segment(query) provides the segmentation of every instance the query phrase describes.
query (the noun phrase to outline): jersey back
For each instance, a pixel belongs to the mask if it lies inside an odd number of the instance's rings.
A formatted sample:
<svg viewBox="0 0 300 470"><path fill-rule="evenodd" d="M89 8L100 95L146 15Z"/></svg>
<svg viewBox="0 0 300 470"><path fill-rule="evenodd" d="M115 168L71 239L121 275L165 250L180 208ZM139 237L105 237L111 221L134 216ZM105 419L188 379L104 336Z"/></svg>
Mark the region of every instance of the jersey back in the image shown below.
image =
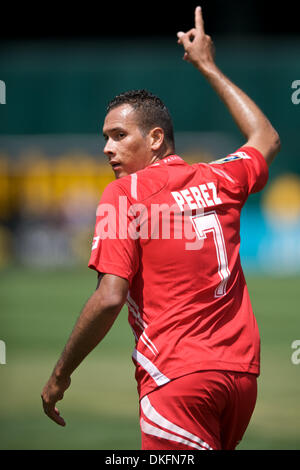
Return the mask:
<svg viewBox="0 0 300 470"><path fill-rule="evenodd" d="M199 370L231 370L259 374L260 339L256 320L253 313L239 255L240 241L240 211L250 194L263 189L268 177L268 168L261 154L253 147L242 147L233 154L209 164L203 163L189 165L177 155L172 155L138 172L110 183L103 194L97 212L95 235L89 266L100 272L114 274L129 280L129 291L127 301L130 322L136 341L133 355L139 392L141 396L177 377Z"/></svg>

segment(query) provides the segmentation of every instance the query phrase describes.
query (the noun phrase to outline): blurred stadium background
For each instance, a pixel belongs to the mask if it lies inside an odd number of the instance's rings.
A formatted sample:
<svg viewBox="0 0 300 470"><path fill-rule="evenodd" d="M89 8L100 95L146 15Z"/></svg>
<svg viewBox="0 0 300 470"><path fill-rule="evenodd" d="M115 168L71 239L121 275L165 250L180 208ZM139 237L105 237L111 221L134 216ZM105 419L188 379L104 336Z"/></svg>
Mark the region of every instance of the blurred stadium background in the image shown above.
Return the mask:
<svg viewBox="0 0 300 470"><path fill-rule="evenodd" d="M176 30L185 28L178 19L173 34L134 37L68 38L6 38L0 49L0 79L6 83L6 105L0 105L0 339L6 343L6 364L0 364L0 449L140 449L137 398L131 354L133 341L125 308L108 336L73 375L73 383L59 407L67 422L66 429L59 428L44 416L41 408L40 393L62 349L82 306L95 287L96 275L87 269L97 204L105 187L114 177L103 156L102 126L107 102L118 93L129 89L146 88L163 98L173 116L178 154L190 162L211 160L222 157L238 148L244 142L223 105L206 83L192 67L181 60L182 50L176 43ZM300 36L263 36L251 28L258 17L249 8L236 10L236 30L228 20L228 31L223 31L222 10L210 28L217 50L217 62L224 72L252 97L268 116L281 136L282 151L270 169L270 179L264 191L250 197L243 211L241 231L241 256L255 313L260 327L262 343L262 366L257 407L240 449L300 449L299 422L300 365L291 363L292 342L300 338L299 301L300 279L300 143L299 136L300 106L292 103L292 82L300 77ZM194 4L188 13L188 28L193 17Z"/></svg>

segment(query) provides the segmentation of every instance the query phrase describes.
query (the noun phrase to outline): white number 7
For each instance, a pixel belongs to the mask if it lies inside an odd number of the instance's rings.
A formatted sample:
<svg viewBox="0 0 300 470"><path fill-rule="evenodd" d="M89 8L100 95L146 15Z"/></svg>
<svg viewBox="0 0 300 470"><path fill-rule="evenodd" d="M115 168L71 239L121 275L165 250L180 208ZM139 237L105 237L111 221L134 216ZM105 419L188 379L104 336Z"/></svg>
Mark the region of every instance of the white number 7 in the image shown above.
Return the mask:
<svg viewBox="0 0 300 470"><path fill-rule="evenodd" d="M195 229L197 236L200 240L207 239L207 232L212 232L215 245L218 263L218 273L220 277L221 281L217 288L215 290L215 297L220 297L226 294L226 285L230 275L230 271L228 267L228 262L225 243L222 228L216 213L215 210L211 212L207 212L202 215L191 216L191 220Z"/></svg>

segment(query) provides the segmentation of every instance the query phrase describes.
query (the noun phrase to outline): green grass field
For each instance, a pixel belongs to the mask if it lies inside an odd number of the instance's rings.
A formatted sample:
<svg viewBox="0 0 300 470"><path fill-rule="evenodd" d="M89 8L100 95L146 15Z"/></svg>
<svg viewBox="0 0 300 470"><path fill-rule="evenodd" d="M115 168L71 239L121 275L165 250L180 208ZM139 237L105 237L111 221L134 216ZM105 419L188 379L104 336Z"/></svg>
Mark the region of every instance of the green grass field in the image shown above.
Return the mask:
<svg viewBox="0 0 300 470"><path fill-rule="evenodd" d="M0 273L0 292L1 312L0 339L6 342L6 365L0 365L0 449L103 449L107 450L140 449L140 440L137 393L131 354L134 342L131 330L127 323L127 310L123 309L114 326L102 343L90 354L73 375L71 386L58 406L67 423L66 428L61 428L47 418L42 409L40 393L53 368L82 307L95 288L96 274L84 267L80 269L49 271L10 268ZM258 401L253 417L239 449L300 449L300 366L291 363L292 350L291 343L300 336L299 302L300 278L276 278L246 276L253 306L261 332L261 376L259 380Z"/></svg>

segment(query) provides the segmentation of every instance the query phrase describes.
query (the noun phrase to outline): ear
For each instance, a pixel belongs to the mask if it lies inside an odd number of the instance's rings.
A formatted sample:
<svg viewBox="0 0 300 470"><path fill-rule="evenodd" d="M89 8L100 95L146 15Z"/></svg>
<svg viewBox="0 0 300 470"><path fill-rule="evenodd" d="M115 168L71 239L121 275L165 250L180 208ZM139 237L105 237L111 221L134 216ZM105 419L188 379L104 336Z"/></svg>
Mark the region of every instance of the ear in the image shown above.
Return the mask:
<svg viewBox="0 0 300 470"><path fill-rule="evenodd" d="M155 127L157 128L153 128L150 132L150 139L151 149L153 150L157 150L163 145L165 136L164 133L163 129L159 127Z"/></svg>

